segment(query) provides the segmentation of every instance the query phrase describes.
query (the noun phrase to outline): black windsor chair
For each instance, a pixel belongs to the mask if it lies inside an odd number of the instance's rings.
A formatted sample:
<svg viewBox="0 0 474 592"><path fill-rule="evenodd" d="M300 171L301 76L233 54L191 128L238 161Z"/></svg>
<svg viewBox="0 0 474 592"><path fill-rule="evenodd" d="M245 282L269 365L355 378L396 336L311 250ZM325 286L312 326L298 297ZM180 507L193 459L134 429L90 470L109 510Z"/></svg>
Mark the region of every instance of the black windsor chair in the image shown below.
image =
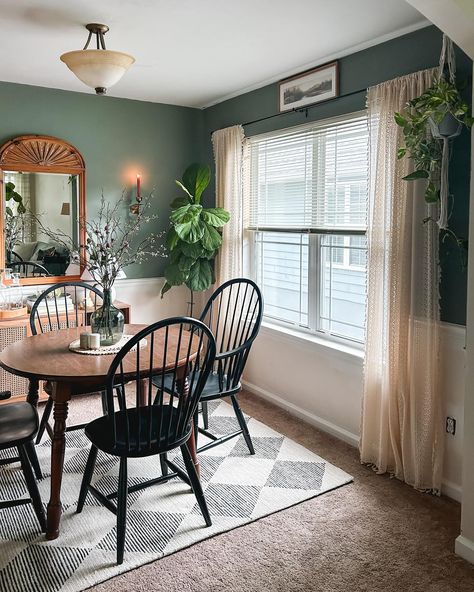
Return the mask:
<svg viewBox="0 0 474 592"><path fill-rule="evenodd" d="M202 452L225 442L242 434L251 455L255 453L247 425L236 396L241 390L241 377L252 345L259 331L263 315L263 299L260 289L251 279L237 278L225 282L212 294L204 308L200 318L211 330L215 338L217 351L214 365L203 389L201 403L204 428L198 427L198 412L194 416L196 438L200 432L212 441L199 448L197 452ZM229 434L219 437L209 432L208 402L229 396L240 428ZM167 380L165 386L166 391L171 392L171 381Z"/></svg>
<svg viewBox="0 0 474 592"><path fill-rule="evenodd" d="M46 531L46 520L43 506L33 471L38 479L43 478L34 445L33 440L38 428L38 415L36 409L30 404L26 402L19 402L0 406L0 451L16 447L18 456L0 459L0 465L20 461L30 498L0 501L0 509L31 503L40 525L42 533ZM10 391L5 391L0 394L0 399L8 399L11 395Z"/></svg>
<svg viewBox="0 0 474 592"><path fill-rule="evenodd" d="M124 556L126 530L127 494L178 476L191 486L207 526L212 524L199 478L188 448L188 442L192 434L193 418L215 357L215 342L210 330L199 320L183 317L176 317L157 322L136 334L118 353L111 364L106 383L107 392L107 415L93 421L86 426L85 434L92 443L80 491L77 512L81 512L88 492L117 516L117 563L122 564ZM182 454L186 472L169 461L165 462L174 472L162 471L162 476L128 487L127 474L128 457L145 457L164 454L179 447ZM99 450L120 458L118 491L107 496L90 484ZM135 394L125 392L125 383L135 382ZM172 387L170 393L166 392L165 383L168 379ZM122 387L118 391L118 396L114 398L114 391L118 384Z"/></svg>
<svg viewBox="0 0 474 592"><path fill-rule="evenodd" d="M71 281L52 285L39 296L32 307L30 315L30 327L32 335L60 330L61 329L78 327L88 324L89 316L98 305L97 298L103 299L103 293L96 287L84 282ZM46 429L52 439L52 429L48 422L53 408L53 403L51 387L50 383L45 383L44 390L49 396L44 409L37 435L36 444L40 442ZM85 424L66 427L67 431L84 428ZM105 392L102 392L102 407L105 414ZM86 293L91 293L93 297L88 307L89 299L85 299ZM30 389L38 391L39 384L30 385ZM81 300L84 304L84 308L80 308Z"/></svg>

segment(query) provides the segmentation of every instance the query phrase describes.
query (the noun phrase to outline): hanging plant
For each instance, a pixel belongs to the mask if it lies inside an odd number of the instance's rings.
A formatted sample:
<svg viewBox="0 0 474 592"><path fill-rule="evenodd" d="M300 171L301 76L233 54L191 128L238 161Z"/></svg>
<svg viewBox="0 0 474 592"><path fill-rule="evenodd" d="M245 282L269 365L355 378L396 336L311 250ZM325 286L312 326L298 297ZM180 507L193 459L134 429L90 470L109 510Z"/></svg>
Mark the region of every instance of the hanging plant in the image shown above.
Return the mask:
<svg viewBox="0 0 474 592"><path fill-rule="evenodd" d="M470 128L474 121L470 114L470 107L461 97L455 82L454 52L451 40L444 35L439 72L435 83L420 96L408 102L405 110L401 113L395 113L395 122L402 127L406 145L399 149L397 154L398 160L407 156L413 160L415 170L403 178L407 181L426 180L425 199L428 203L440 202L440 213L438 223L441 230L448 230L448 206L449 186L448 179L449 157L449 141L461 133L463 127ZM445 65L448 69L448 78L445 77Z"/></svg>
<svg viewBox="0 0 474 592"><path fill-rule="evenodd" d="M214 274L213 261L222 243L222 238L220 230L230 219L230 214L222 208L204 208L201 204L201 198L210 181L210 167L192 163L185 171L181 181L175 181L185 195L177 198L171 203L172 212L170 218L171 224L166 241L169 252L169 262L165 271L165 277L166 281L161 290L161 297L172 287L184 284L191 290L191 306L193 292L207 290L214 282Z"/></svg>

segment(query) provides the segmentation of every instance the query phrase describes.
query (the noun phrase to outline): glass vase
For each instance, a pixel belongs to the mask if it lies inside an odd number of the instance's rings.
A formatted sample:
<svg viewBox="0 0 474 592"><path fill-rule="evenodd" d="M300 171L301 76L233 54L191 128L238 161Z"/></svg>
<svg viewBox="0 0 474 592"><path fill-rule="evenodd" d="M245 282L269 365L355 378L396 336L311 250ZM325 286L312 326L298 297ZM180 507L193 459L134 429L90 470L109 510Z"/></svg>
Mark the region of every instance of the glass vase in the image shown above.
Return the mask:
<svg viewBox="0 0 474 592"><path fill-rule="evenodd" d="M124 314L112 304L112 297L110 289L104 289L103 296L103 304L92 313L90 321L92 332L100 334L100 346L106 346L113 345L119 342L123 335L124 329Z"/></svg>

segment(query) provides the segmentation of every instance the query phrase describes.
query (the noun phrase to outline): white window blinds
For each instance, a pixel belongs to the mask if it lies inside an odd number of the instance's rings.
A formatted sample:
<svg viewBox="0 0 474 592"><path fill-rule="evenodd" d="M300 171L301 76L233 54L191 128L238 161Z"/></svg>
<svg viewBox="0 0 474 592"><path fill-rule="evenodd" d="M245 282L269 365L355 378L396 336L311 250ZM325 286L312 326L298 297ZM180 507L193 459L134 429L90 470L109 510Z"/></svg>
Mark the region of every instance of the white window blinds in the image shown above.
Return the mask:
<svg viewBox="0 0 474 592"><path fill-rule="evenodd" d="M250 202L250 229L259 230L281 229L326 233L332 231L364 231L366 224L368 161L367 147L368 143L367 119L365 114L359 113L349 118L335 119L253 137L249 140L250 158L249 182Z"/></svg>

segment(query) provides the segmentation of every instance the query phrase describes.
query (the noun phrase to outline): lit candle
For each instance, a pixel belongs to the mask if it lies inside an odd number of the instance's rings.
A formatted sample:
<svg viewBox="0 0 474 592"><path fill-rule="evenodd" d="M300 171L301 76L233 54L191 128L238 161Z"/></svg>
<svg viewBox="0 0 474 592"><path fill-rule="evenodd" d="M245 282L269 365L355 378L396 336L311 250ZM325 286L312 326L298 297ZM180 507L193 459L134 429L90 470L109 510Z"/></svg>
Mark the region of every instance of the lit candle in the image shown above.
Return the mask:
<svg viewBox="0 0 474 592"><path fill-rule="evenodd" d="M141 195L141 175L139 174L137 174L137 201L140 199Z"/></svg>

